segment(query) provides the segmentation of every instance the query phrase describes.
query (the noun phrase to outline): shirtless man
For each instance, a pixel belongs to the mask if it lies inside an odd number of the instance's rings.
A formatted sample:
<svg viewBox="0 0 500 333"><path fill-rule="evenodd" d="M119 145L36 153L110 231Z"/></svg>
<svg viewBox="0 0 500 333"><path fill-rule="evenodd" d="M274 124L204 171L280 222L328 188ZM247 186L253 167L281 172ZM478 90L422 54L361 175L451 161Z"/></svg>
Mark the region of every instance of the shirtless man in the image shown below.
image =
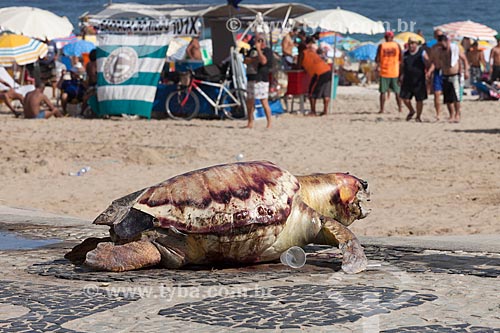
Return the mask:
<svg viewBox="0 0 500 333"><path fill-rule="evenodd" d="M434 93L434 105L436 113L436 120L439 121L440 117L441 109L441 105L440 98L443 90L442 85L442 78L441 65L437 56L437 52L441 47L438 42L432 46L429 53L430 60L434 65L433 72L428 72L432 74L432 78L432 82L431 82ZM434 37L437 42L439 36L443 35L443 31L439 29L434 30Z"/></svg>
<svg viewBox="0 0 500 333"><path fill-rule="evenodd" d="M298 29L294 28L293 30L288 33L283 37L281 45L282 47L282 56L283 62L285 66L285 69L291 69L294 63L293 52L293 48L295 44L294 40L297 34Z"/></svg>
<svg viewBox="0 0 500 333"><path fill-rule="evenodd" d="M456 44L452 44L446 35L442 35L438 37L438 43L440 47L436 48L436 57L438 62L442 65L443 83L443 91L444 103L446 104L450 114L449 122L459 122L461 117L460 102L460 83L461 61L464 65L464 76L467 80L469 76L469 66L466 57ZM433 63L429 69L429 74L434 68L435 64Z"/></svg>
<svg viewBox="0 0 500 333"><path fill-rule="evenodd" d="M500 34L499 34L495 36L495 37L497 41L497 46L494 47L491 51L489 60L490 68L490 79L492 82L495 81L500 80Z"/></svg>
<svg viewBox="0 0 500 333"><path fill-rule="evenodd" d="M194 60L202 60L201 45L200 47L199 38L200 37L194 36L186 49L187 59Z"/></svg>
<svg viewBox="0 0 500 333"><path fill-rule="evenodd" d="M481 77L482 73L481 66L486 69L486 63L483 51L479 49L477 40L472 43L466 54L470 67L470 78L471 84L481 81Z"/></svg>
<svg viewBox="0 0 500 333"><path fill-rule="evenodd" d="M45 86L43 82L39 81L36 86L36 89L25 96L24 103L24 114L25 118L30 119L46 119L52 116L61 117L62 115L58 109L51 103L49 98L43 93ZM51 111L46 111L41 109L43 102Z"/></svg>

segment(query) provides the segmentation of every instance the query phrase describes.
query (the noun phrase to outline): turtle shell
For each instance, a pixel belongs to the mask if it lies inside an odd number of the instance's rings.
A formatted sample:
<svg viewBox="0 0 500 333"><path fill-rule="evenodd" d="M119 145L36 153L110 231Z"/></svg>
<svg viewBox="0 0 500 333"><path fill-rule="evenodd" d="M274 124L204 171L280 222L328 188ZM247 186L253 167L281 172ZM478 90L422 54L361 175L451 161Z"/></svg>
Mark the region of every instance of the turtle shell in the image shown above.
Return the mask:
<svg viewBox="0 0 500 333"><path fill-rule="evenodd" d="M220 165L206 168L177 176L149 188L139 194L125 218L119 221L114 221L115 229L128 230L120 236L128 238L133 234L152 227L169 228L184 233L211 234L223 235L243 233L251 227L277 225L284 225L290 213L293 200L300 187L298 180L292 174L270 162L261 161ZM126 227L122 224L133 224Z"/></svg>

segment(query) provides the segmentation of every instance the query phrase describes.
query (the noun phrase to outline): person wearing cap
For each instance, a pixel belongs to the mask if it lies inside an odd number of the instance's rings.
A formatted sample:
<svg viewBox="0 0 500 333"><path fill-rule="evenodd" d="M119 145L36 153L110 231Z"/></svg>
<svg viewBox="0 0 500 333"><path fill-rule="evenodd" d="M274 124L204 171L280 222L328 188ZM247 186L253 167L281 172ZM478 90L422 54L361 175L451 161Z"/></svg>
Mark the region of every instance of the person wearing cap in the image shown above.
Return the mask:
<svg viewBox="0 0 500 333"><path fill-rule="evenodd" d="M86 89L82 79L81 78L80 69L76 67L72 67L70 70L70 77L68 78L65 69L61 73L61 77L57 85L58 89L62 90L61 99L61 103L63 110L64 114L67 114L67 104L69 103L74 104L81 103L85 94Z"/></svg>
<svg viewBox="0 0 500 333"><path fill-rule="evenodd" d="M311 79L308 92L309 94L311 109L310 116L316 116L316 102L318 98L323 98L323 113L320 115L327 115L330 100L331 84L331 71L330 67L317 53L312 46L316 43L313 37L308 37L306 40L306 47L303 52L302 60L300 64L309 75Z"/></svg>
<svg viewBox="0 0 500 333"><path fill-rule="evenodd" d="M408 50L404 51L400 80L402 83L400 97L409 110L409 113L406 119L408 121L416 114L416 121L421 123L421 116L423 108L423 101L427 98L426 75L426 65L429 61L429 58L424 49L420 47L417 40L413 38L408 38ZM414 96L416 100L416 112L411 103L411 100Z"/></svg>
<svg viewBox="0 0 500 333"><path fill-rule="evenodd" d="M398 83L400 72L400 67L402 60L402 53L399 44L393 41L394 35L393 31L387 31L384 36L386 42L379 45L377 52L376 59L375 59L379 70L380 80L379 90L380 94L380 108L379 113L384 113L385 102L388 97L388 93L391 89L396 95L396 99L398 107L398 111L402 112L401 100L399 96L400 90L399 81Z"/></svg>
<svg viewBox="0 0 500 333"><path fill-rule="evenodd" d="M491 50L490 55L489 61L490 67L490 81L495 81L500 80L500 34L497 34L495 37L497 41L497 45Z"/></svg>
<svg viewBox="0 0 500 333"><path fill-rule="evenodd" d="M444 34L438 37L438 43L440 47L436 48L436 57L441 66L443 77L443 100L447 107L450 115L449 122L459 122L461 117L461 111L460 102L461 98L460 87L460 76L462 62L464 65L464 76L467 80L469 76L469 67L468 62L463 52L459 48L457 44L451 42L447 36ZM434 71L434 63L432 63L428 72Z"/></svg>

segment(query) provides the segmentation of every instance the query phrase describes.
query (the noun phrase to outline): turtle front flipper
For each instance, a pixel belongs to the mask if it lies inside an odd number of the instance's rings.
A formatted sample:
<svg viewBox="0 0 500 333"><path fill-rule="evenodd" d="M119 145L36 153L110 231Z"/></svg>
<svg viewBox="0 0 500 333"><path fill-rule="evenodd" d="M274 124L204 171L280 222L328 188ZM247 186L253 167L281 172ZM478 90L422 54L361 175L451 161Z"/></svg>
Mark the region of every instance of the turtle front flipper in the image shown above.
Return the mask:
<svg viewBox="0 0 500 333"><path fill-rule="evenodd" d="M314 243L338 246L343 255L342 268L344 272L351 274L358 273L366 269L367 263L367 259L364 253L364 250L356 236L346 227L342 224L331 218L323 218L323 226Z"/></svg>
<svg viewBox="0 0 500 333"><path fill-rule="evenodd" d="M94 269L101 270L119 272L138 269L158 265L161 261L161 255L156 246L149 241L145 240L141 240L119 245L115 245L111 242L99 243L95 249L87 253L84 264Z"/></svg>

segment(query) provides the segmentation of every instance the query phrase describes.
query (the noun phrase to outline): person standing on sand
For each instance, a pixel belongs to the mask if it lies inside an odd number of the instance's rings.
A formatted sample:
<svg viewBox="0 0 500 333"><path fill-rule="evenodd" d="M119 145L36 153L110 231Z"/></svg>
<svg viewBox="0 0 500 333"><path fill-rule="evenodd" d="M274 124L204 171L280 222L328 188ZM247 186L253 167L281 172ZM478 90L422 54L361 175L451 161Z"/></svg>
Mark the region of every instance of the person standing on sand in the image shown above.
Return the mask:
<svg viewBox="0 0 500 333"><path fill-rule="evenodd" d="M303 55L301 65L311 78L308 91L311 108L310 116L316 116L316 100L323 97L323 111L322 116L327 115L330 100L331 84L331 70L329 65L321 58L313 47L315 40L311 37L307 37L306 42L307 48L303 51Z"/></svg>
<svg viewBox="0 0 500 333"><path fill-rule="evenodd" d="M450 114L449 122L459 122L461 117L460 101L461 97L460 90L460 84L461 62L462 61L465 67L464 76L467 80L469 76L469 66L466 57L460 50L457 44L451 43L446 35L440 35L438 41L440 47L436 49L436 56L439 62L442 66L443 80L443 96L444 102L447 106ZM435 69L432 63L428 73Z"/></svg>
<svg viewBox="0 0 500 333"><path fill-rule="evenodd" d="M292 68L294 64L293 49L295 45L295 41L294 40L297 34L298 29L297 28L293 28L293 30L288 33L283 37L281 45L282 47L282 60L286 71Z"/></svg>
<svg viewBox="0 0 500 333"><path fill-rule="evenodd" d="M437 28L434 32L434 37L437 43L433 45L430 50L430 59L432 64L434 64L434 70L432 74L432 84L434 95L434 105L436 113L436 120L439 121L440 119L441 107L441 103L440 98L442 94L443 86L441 67L441 65L437 56L437 52L441 47L437 41L440 38L438 37L443 35L443 31Z"/></svg>
<svg viewBox="0 0 500 333"><path fill-rule="evenodd" d="M45 88L45 83L39 81L36 85L36 89L26 94L24 101L24 114L25 118L30 119L47 119L53 116L58 117L62 117L62 115L58 109L50 102L50 100L43 92ZM50 110L41 110L44 103Z"/></svg>
<svg viewBox="0 0 500 333"><path fill-rule="evenodd" d="M406 119L408 121L416 114L416 121L421 122L421 116L423 108L423 101L427 99L426 78L426 73L425 71L426 65L429 61L429 58L423 48L419 47L417 39L409 38L408 41L408 50L404 52L402 65L401 76L402 85L400 95L401 98L409 110L409 113ZM415 95L416 103L416 112L411 103L411 98Z"/></svg>
<svg viewBox="0 0 500 333"><path fill-rule="evenodd" d="M198 36L194 36L196 37L193 37L188 46L186 50L187 58L187 59L192 60L202 60L201 46L200 45Z"/></svg>
<svg viewBox="0 0 500 333"><path fill-rule="evenodd" d="M497 41L497 46L494 47L491 51L489 60L490 68L490 81L495 81L500 80L500 34L497 34L495 37Z"/></svg>
<svg viewBox="0 0 500 333"><path fill-rule="evenodd" d="M479 45L477 40L475 40L467 51L466 54L470 67L470 83L473 84L481 81L482 71L481 66L486 69L486 63L483 51L479 49Z"/></svg>
<svg viewBox="0 0 500 333"><path fill-rule="evenodd" d="M254 117L255 99L259 99L264 110L267 122L266 128L271 128L271 112L268 100L269 92L269 74L272 63L273 54L271 49L266 46L265 36L261 35L257 35L254 47L249 52L244 62L247 66L247 97L246 102L248 114L248 123L246 128L253 128L254 122Z"/></svg>
<svg viewBox="0 0 500 333"><path fill-rule="evenodd" d="M376 59L380 75L380 84L379 88L380 96L380 108L379 113L384 113L385 109L384 110L386 99L387 99L386 94L391 89L396 95L396 99L398 107L398 111L402 112L401 100L399 96L400 91L399 80L400 65L402 61L402 53L399 44L393 41L394 35L393 31L387 31L384 36L386 42L380 44L377 51Z"/></svg>

